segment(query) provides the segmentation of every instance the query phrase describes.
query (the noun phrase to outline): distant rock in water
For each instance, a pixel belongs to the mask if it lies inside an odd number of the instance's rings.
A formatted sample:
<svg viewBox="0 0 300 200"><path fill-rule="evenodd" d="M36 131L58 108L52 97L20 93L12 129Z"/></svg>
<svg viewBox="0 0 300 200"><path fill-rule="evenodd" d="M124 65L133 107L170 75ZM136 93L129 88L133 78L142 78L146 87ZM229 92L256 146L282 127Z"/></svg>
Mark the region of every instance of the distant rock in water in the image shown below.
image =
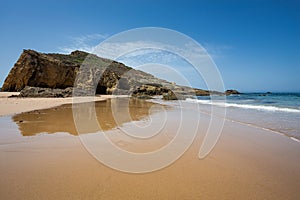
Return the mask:
<svg viewBox="0 0 300 200"><path fill-rule="evenodd" d="M180 86L165 80L159 79L150 74L129 67L119 62L99 57L95 55L80 51L75 51L68 55L52 53L40 53L33 50L24 50L20 57L11 70L2 87L2 91L17 92L21 90L20 97L61 97L90 95L101 94L128 94L140 98L146 98L155 95L164 95L166 99L183 99L183 96L207 96L211 94L216 94L225 95L221 92L212 92L205 90L192 88L185 86ZM235 90L229 90L224 94L240 94ZM73 93L73 87L76 87L75 93Z"/></svg>
<svg viewBox="0 0 300 200"><path fill-rule="evenodd" d="M242 94L236 90L226 90L225 93L225 95L233 95Z"/></svg>

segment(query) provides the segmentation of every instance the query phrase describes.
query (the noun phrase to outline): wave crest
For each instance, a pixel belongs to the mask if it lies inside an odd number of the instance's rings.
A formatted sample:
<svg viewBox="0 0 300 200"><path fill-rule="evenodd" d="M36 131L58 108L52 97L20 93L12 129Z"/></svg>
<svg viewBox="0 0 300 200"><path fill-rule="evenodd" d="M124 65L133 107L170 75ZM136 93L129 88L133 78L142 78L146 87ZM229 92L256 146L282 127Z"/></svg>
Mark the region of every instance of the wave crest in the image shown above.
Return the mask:
<svg viewBox="0 0 300 200"><path fill-rule="evenodd" d="M280 107L272 106L259 105L243 104L232 103L222 102L207 100L191 99L189 98L185 100L188 102L199 103L204 104L217 106L224 107L230 107L246 109L250 109L268 111L274 112L276 111L283 112L296 113L300 113L300 110L291 108Z"/></svg>

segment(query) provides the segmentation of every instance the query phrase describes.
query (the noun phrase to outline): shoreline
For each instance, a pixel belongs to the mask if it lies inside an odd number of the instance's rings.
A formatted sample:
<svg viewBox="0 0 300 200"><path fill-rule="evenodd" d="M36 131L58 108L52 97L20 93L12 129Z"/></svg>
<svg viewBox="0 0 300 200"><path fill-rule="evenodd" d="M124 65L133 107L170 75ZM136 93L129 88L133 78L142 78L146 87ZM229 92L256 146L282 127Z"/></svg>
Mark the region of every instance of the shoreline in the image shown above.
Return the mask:
<svg viewBox="0 0 300 200"><path fill-rule="evenodd" d="M77 99L72 97L64 98L39 98L17 97L9 97L12 95L18 95L20 92L0 92L0 117L7 116L12 116L17 114L24 113L32 111L36 111L56 107L63 105L77 103L81 103L103 101L113 98L128 97L125 95L105 95L89 97L81 97ZM291 136L283 132L278 131L263 127L253 124L241 121L239 121L225 117L225 120L234 123L243 125L249 127L274 133L275 134L286 137L290 139L295 142L300 143L300 139L296 137ZM156 103L161 105L165 105L173 107L175 106L173 105L154 100L156 99L149 100L149 102ZM201 113L210 116L210 113L204 112Z"/></svg>
<svg viewBox="0 0 300 200"><path fill-rule="evenodd" d="M292 136L286 133L278 131L273 129L260 126L259 125L248 122L236 120L237 119L228 118L226 115L225 117L225 121L232 122L230 123L235 123L239 125L242 125L248 127L273 133L281 136L286 137L292 140L292 141L300 143L300 137L294 136ZM173 105L159 101L155 100L150 100L150 102L157 103L162 105L173 106ZM204 115L210 116L211 114L206 110L198 110L202 113L200 114L206 114ZM216 114L215 117L218 117ZM202 105L204 104L200 104L198 105ZM192 102L187 102L190 103Z"/></svg>

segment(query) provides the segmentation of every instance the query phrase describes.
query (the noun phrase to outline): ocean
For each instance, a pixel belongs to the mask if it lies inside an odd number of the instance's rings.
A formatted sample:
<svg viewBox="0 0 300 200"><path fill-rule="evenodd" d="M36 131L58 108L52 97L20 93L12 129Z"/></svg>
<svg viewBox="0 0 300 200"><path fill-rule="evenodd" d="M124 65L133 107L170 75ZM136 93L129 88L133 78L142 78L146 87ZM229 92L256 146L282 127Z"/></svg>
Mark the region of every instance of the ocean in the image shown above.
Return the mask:
<svg viewBox="0 0 300 200"><path fill-rule="evenodd" d="M233 95L227 96L225 102L214 101L212 102L210 97L200 96L195 99L187 99L186 101L190 103L197 103L201 104L200 109L207 111L213 106L226 107L226 119L247 125L269 130L274 132L280 134L287 136L296 141L300 141L300 93L243 93L245 94Z"/></svg>

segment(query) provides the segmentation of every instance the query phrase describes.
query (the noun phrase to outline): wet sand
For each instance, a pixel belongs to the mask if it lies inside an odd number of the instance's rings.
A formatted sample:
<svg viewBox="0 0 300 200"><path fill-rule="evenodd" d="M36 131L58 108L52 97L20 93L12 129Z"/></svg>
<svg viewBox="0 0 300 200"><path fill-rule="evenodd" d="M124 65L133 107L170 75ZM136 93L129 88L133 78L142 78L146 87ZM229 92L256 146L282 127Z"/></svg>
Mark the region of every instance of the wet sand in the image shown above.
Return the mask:
<svg viewBox="0 0 300 200"><path fill-rule="evenodd" d="M208 127L209 116L193 110L186 110L184 129L187 135L194 131L191 123L199 116L201 116L197 137L190 148L186 151L182 157L168 167L154 172L139 174L124 173L110 168L104 165L91 156L82 144L79 136L75 134L74 127L68 104L60 107L38 111L42 120L36 120L34 112L21 114L11 117L0 117L1 130L0 141L0 171L1 175L0 188L0 199L300 199L300 144L286 137L264 130L226 121L219 141L211 153L203 159L198 159L199 148ZM117 125L110 114L109 100L98 104L97 117L99 121L108 120L101 127L111 140L121 148L134 152L145 152L154 150L162 147L172 140L178 125L177 116L181 115L182 110L177 107L168 108L143 101L131 102L131 111L132 119L137 121L139 126L160 120L167 114L167 122L160 134L148 140L138 140L122 134L123 129L140 131L140 127L138 127L127 118ZM118 115L126 117L126 109L121 109L125 104L121 102ZM32 125L27 127L26 123Z"/></svg>
<svg viewBox="0 0 300 200"><path fill-rule="evenodd" d="M36 110L28 112L17 114L12 117L13 121L18 124L20 132L24 136L31 136L36 135L42 133L46 133L50 134L60 132L66 132L72 135L78 135L74 122L73 117L72 104L65 104L63 105L41 110ZM127 100L118 99L118 108L118 112L122 113L121 115L125 116L126 112L125 108L129 105L129 109L131 118L123 117L121 124L134 120L136 121L148 116L149 112L149 108L154 104L146 101L141 101L133 99L130 100L130 104ZM114 121L114 117L111 108L111 99L103 100L93 103L88 103L90 102L83 103L84 108L92 106L96 106L96 113L100 124L103 130L110 130L117 127L117 123ZM96 133L97 129L93 130L89 130Z"/></svg>

